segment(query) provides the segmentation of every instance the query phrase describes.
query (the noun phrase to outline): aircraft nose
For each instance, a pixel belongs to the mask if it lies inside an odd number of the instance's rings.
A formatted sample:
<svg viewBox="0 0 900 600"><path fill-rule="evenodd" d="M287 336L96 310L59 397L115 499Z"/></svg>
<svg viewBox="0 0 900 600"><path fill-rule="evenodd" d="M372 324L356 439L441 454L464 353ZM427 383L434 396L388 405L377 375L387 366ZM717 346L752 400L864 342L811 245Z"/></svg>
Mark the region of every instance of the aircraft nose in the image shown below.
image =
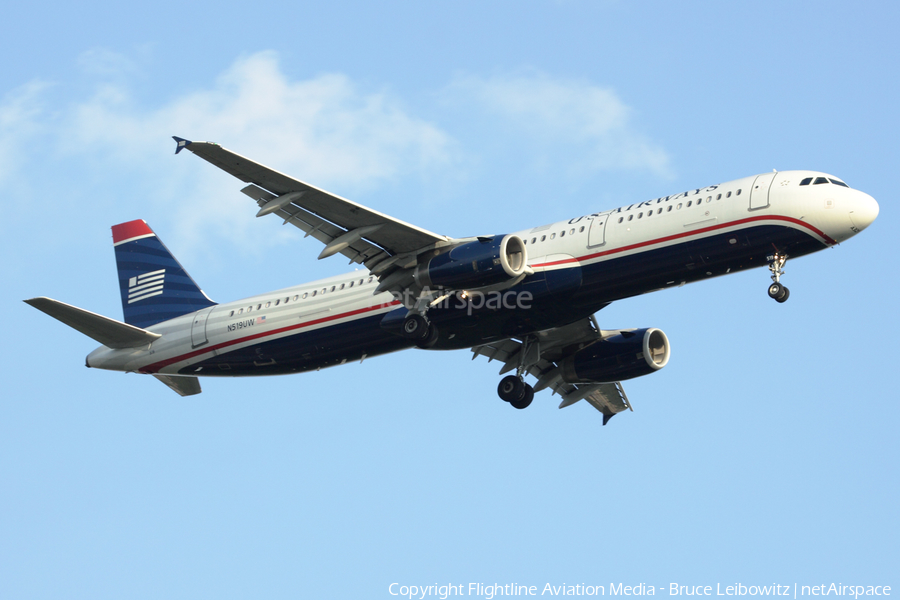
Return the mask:
<svg viewBox="0 0 900 600"><path fill-rule="evenodd" d="M879 213L879 206L874 198L862 192L857 192L852 202L849 215L854 227L858 233L869 226L877 217Z"/></svg>

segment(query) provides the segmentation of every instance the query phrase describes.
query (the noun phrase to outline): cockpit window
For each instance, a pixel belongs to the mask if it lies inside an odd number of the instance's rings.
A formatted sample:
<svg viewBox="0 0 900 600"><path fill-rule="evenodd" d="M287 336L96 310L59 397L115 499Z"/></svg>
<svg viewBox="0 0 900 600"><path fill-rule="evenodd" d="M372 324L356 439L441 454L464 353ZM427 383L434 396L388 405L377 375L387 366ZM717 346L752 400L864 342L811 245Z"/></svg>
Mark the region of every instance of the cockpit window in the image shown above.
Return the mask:
<svg viewBox="0 0 900 600"><path fill-rule="evenodd" d="M837 179L832 178L820 177L815 178L815 182L813 177L809 177L802 180L799 185L804 186L808 185L812 182L813 185L823 184L830 183L844 187L849 187L847 184Z"/></svg>

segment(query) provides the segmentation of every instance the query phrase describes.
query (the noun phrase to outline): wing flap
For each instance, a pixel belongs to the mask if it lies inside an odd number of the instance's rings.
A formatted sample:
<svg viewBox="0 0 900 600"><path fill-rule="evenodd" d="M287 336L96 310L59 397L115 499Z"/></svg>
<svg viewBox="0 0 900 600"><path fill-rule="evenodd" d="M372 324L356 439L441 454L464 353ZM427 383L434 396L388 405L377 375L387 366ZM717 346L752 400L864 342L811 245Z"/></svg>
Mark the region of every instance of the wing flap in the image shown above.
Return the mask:
<svg viewBox="0 0 900 600"><path fill-rule="evenodd" d="M217 144L208 142L192 142L175 137L180 149L186 148L210 163L243 181L254 185L257 190L250 190L246 186L243 191L255 199L264 212L267 202L278 202L279 197L295 192L304 192L290 202L271 211L307 232L300 224L310 222L293 209L299 208L338 228L340 232L333 232L327 243L340 236L356 229L379 226L365 237L373 244L354 244L341 252L359 262L367 259L360 257L374 246L393 254L417 251L433 245L448 242L450 238L433 233L348 200L269 168L228 150ZM275 198L268 198L258 193L260 189L269 192ZM369 257L376 256L370 252Z"/></svg>
<svg viewBox="0 0 900 600"><path fill-rule="evenodd" d="M537 343L531 342L525 349L524 365L526 372L537 379L533 389L538 392L548 387L562 398L559 408L564 408L584 400L603 414L603 426L614 415L627 409L632 410L620 382L580 384L565 383L562 379L559 364L569 353L609 333L600 330L592 316L562 327L539 332L535 336ZM500 375L517 369L522 359L523 343L515 339L507 339L472 347L473 357L484 356L490 361L496 360L502 363Z"/></svg>

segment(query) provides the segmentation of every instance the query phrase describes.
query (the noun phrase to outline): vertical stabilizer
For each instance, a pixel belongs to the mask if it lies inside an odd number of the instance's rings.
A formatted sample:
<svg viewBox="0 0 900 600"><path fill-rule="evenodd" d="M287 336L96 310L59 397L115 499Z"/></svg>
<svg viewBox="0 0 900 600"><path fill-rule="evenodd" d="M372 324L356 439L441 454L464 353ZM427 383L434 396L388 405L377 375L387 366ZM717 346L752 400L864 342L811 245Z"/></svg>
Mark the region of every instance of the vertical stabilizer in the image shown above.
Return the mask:
<svg viewBox="0 0 900 600"><path fill-rule="evenodd" d="M136 220L113 226L112 231L125 323L142 328L214 305L150 228L144 220Z"/></svg>

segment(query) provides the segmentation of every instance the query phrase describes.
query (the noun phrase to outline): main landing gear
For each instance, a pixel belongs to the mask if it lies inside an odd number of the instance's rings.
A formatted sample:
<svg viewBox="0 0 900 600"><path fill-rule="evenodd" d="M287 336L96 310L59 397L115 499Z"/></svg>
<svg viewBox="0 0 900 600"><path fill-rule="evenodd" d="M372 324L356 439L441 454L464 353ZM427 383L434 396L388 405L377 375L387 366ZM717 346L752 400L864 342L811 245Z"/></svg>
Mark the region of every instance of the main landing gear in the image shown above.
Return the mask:
<svg viewBox="0 0 900 600"><path fill-rule="evenodd" d="M515 409L523 409L528 407L534 399L534 390L532 386L524 382L522 378L517 375L510 375L503 378L498 386L498 394L502 400L509 402Z"/></svg>
<svg viewBox="0 0 900 600"><path fill-rule="evenodd" d="M402 327L402 332L404 337L415 343L417 347L424 349L433 347L438 340L439 333L436 327L423 315L416 313L412 313L405 318Z"/></svg>
<svg viewBox="0 0 900 600"><path fill-rule="evenodd" d="M498 396L518 410L526 408L532 403L535 392L533 387L524 381L524 377L527 372L528 368L540 360L540 343L530 335L523 340L518 353L518 364L515 375L509 375L500 380L498 387Z"/></svg>
<svg viewBox="0 0 900 600"><path fill-rule="evenodd" d="M788 300L790 293L788 288L780 283L780 278L784 273L782 268L788 258L786 254L777 252L769 264L769 268L772 273L772 279L773 283L768 287L768 295L780 303L782 303Z"/></svg>

